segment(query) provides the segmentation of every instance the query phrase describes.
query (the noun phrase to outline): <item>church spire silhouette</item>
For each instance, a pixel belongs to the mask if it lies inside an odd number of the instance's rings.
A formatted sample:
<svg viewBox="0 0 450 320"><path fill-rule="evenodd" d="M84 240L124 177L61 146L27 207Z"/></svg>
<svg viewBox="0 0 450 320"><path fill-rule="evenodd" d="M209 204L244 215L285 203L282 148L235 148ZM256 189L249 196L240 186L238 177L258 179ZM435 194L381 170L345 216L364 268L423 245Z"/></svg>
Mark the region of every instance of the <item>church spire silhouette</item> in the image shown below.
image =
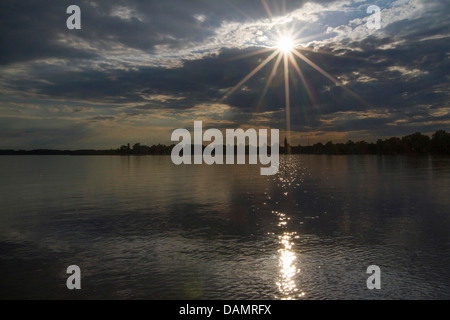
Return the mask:
<svg viewBox="0 0 450 320"><path fill-rule="evenodd" d="M284 148L285 154L291 154L291 147L289 143L288 142L287 137L285 137L284 144Z"/></svg>

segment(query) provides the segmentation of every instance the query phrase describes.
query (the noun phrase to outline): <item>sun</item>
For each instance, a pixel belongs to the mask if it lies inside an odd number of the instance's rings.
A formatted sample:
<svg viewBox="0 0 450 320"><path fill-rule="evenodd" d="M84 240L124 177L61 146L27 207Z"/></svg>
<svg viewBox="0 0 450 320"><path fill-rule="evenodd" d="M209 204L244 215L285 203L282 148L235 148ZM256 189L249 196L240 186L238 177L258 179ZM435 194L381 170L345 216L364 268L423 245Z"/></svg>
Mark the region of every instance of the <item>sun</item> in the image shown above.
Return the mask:
<svg viewBox="0 0 450 320"><path fill-rule="evenodd" d="M293 50L295 46L294 42L292 38L287 36L284 36L280 38L277 43L277 49L284 53L291 53Z"/></svg>
<svg viewBox="0 0 450 320"><path fill-rule="evenodd" d="M298 38L306 26L299 31L289 30L279 31L265 47L243 55L242 58L257 55L271 53L263 60L238 83L227 91L218 102L222 103L242 87L248 81L264 68L271 62L273 62L273 66L257 104L257 109L261 106L263 99L267 93L272 82L277 74L277 70L281 67L284 72L284 81L287 139L290 140L291 124L291 116L290 112L291 104L291 99L290 95L291 87L291 81L297 81L297 79L290 76L291 73L297 73L310 102L314 105L318 105L316 99L313 93L314 91L310 84L297 60L299 60L305 63L332 82L336 86L338 86L357 99L365 105L368 105L364 100L338 80L307 57L301 52L318 52L324 54L331 54L328 52L319 50L317 51L307 46L301 44L310 37L302 38Z"/></svg>

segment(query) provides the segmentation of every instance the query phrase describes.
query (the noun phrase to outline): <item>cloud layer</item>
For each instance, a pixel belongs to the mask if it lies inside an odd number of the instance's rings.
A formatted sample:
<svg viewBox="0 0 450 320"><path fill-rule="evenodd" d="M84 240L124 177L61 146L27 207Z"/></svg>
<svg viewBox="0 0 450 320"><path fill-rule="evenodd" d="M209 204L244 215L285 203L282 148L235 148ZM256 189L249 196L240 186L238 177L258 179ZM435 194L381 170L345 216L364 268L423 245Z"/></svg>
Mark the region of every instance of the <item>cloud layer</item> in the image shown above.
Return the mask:
<svg viewBox="0 0 450 320"><path fill-rule="evenodd" d="M91 1L78 1L82 14L82 30L67 30L66 25L68 1L24 2L3 0L0 4L0 148L94 148L113 147L126 142L169 143L170 133L178 127L191 127L195 120L203 120L207 126L220 128L261 127L286 128L285 95L283 63L275 70L272 83L262 99L262 94L273 69L276 58L225 100L224 95L271 54L271 50L255 54L262 49L273 48L280 33L291 32L295 34L302 52L307 58L338 81L339 86L302 59L296 59L307 83L290 67L290 117L294 143L304 143L307 136L312 141L363 139L409 134L416 131L427 133L450 127L448 85L449 63L448 42L449 38L448 7L440 1L408 0L386 1L224 1L220 0L174 1ZM379 31L367 28L367 6L376 3L382 10L382 27Z"/></svg>

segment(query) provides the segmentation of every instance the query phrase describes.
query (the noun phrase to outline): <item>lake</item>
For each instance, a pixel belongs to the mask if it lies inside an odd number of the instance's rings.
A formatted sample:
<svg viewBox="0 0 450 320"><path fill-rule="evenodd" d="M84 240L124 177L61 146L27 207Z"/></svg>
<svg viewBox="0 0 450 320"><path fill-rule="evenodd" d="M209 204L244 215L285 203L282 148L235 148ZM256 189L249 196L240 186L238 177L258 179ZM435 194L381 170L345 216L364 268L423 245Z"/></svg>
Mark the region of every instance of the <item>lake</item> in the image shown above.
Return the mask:
<svg viewBox="0 0 450 320"><path fill-rule="evenodd" d="M0 299L9 299L257 299L450 299L450 157L418 156L351 156L293 155L280 157L280 172L274 176L260 176L260 165L204 165L176 166L165 156L124 157L116 156L0 156ZM81 267L81 290L71 291L66 288L67 268L70 264ZM381 268L381 290L368 290L366 268L375 264Z"/></svg>

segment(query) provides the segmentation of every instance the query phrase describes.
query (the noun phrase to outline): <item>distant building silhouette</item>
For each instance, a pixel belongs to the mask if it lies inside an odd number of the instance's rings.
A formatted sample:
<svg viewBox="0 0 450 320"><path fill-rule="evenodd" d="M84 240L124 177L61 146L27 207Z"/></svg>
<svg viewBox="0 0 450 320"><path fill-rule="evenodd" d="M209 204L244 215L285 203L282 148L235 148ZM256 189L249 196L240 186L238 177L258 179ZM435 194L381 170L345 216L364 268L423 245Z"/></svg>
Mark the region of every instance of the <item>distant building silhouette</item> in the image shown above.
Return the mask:
<svg viewBox="0 0 450 320"><path fill-rule="evenodd" d="M288 142L287 137L285 137L284 144L284 150L285 154L291 154L291 147L289 143Z"/></svg>

